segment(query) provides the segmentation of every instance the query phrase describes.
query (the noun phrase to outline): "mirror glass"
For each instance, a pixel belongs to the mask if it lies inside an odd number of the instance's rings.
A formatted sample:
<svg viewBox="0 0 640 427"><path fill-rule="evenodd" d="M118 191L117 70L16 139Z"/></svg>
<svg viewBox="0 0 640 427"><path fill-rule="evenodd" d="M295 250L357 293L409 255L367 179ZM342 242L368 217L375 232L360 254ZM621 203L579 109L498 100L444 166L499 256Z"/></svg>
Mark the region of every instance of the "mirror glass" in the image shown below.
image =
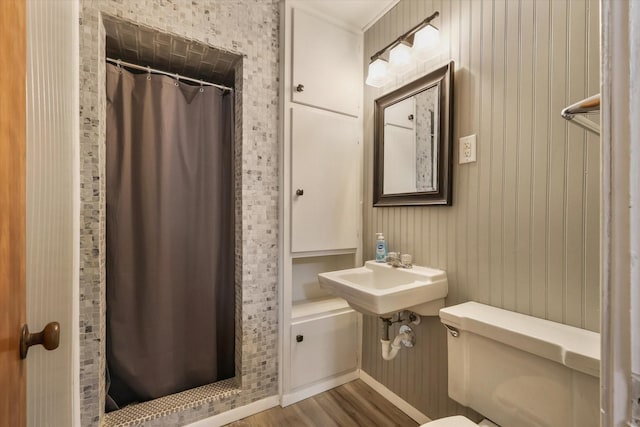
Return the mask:
<svg viewBox="0 0 640 427"><path fill-rule="evenodd" d="M453 62L452 62L376 100L374 137L375 141L374 198L374 206L424 205L433 204L451 205L451 113Z"/></svg>
<svg viewBox="0 0 640 427"><path fill-rule="evenodd" d="M384 108L384 194L394 194L437 191L437 133L438 107L437 103L439 86L435 85L399 102Z"/></svg>

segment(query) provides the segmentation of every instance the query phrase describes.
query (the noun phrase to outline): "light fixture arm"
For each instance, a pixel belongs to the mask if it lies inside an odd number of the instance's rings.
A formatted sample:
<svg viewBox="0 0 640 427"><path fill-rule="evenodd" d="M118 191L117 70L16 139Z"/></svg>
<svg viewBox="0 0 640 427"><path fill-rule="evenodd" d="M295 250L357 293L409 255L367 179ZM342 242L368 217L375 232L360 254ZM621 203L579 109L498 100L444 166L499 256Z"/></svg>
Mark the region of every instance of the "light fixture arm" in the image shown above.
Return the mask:
<svg viewBox="0 0 640 427"><path fill-rule="evenodd" d="M371 58L371 62L375 61L378 58L386 52L392 49L408 39L413 36L416 32L425 27L434 19L439 16L439 12L435 11L434 13L400 36L393 42L374 54Z"/></svg>

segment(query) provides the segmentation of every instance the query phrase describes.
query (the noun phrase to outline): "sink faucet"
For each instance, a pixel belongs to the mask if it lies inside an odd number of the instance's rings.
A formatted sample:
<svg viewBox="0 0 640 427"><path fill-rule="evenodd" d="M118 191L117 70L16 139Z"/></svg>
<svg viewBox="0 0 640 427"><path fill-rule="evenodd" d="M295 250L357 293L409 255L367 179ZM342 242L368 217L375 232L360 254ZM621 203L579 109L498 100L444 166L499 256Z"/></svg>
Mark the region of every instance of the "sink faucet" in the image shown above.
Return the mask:
<svg viewBox="0 0 640 427"><path fill-rule="evenodd" d="M412 259L411 255L407 254L402 254L402 255L398 252L389 252L387 258L387 264L395 268L401 267L402 268L412 268Z"/></svg>
<svg viewBox="0 0 640 427"><path fill-rule="evenodd" d="M397 268L401 266L400 254L397 252L389 252L387 258L387 264Z"/></svg>

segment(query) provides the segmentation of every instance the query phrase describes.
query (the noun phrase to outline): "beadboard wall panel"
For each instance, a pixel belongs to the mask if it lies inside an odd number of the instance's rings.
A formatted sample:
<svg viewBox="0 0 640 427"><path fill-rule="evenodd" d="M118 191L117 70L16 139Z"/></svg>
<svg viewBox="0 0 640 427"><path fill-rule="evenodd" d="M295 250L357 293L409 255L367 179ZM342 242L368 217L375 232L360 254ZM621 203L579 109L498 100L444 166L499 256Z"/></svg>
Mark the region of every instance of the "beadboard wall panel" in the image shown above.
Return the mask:
<svg viewBox="0 0 640 427"><path fill-rule="evenodd" d="M79 226L76 215L77 194L79 187L77 180L78 168L78 50L78 6L72 2L48 2L28 1L27 6L27 104L26 233L27 322L32 333L41 331L48 322L58 321L60 325L60 346L54 351L46 351L43 347L35 346L29 350L27 362L27 426L73 426L73 354L72 347L76 326L73 322L73 294L77 281L77 230Z"/></svg>
<svg viewBox="0 0 640 427"><path fill-rule="evenodd" d="M595 331L599 329L599 242L600 152L598 137L561 119L560 112L563 107L599 91L598 0L402 0L365 33L365 59L436 10L441 13L434 23L440 30L441 51L436 57L381 89L365 87L365 148L364 259L374 258L375 232L384 232L391 250L414 254L414 263L447 270L449 281L448 306L471 300ZM458 155L458 137L477 134L477 163L453 166L453 206L372 208L373 156L373 105L376 98L426 73L449 60L455 60L454 99L454 160ZM478 415L448 399L447 393L446 335L437 318L427 318L416 329L418 344L411 350L403 349L396 359L387 363L380 357L380 327L378 319L365 315L362 365L364 370L432 419L461 412L475 419Z"/></svg>

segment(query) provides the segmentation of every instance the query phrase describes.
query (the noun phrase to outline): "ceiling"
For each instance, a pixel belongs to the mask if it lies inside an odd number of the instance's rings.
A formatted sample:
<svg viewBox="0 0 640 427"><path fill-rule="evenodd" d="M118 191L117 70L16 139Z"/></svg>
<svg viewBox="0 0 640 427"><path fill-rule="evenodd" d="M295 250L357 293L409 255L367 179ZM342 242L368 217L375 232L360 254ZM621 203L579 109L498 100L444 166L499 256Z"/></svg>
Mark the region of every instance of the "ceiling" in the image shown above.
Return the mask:
<svg viewBox="0 0 640 427"><path fill-rule="evenodd" d="M347 24L349 26L365 30L369 27L388 10L400 1L398 0L308 0L303 3L316 11Z"/></svg>
<svg viewBox="0 0 640 427"><path fill-rule="evenodd" d="M133 23L109 16L104 15L103 20L106 33L106 56L112 58L160 69L172 73L230 86L234 85L234 70L239 56L233 53L218 49L202 43L179 36L162 32L142 25Z"/></svg>
<svg viewBox="0 0 640 427"><path fill-rule="evenodd" d="M239 56L192 40L175 35L163 33L148 27L105 15L103 19L106 32L106 53L108 57L164 70L169 72L232 86L234 82L234 69ZM306 0L303 4L317 12L332 18L350 27L365 30L400 0Z"/></svg>

